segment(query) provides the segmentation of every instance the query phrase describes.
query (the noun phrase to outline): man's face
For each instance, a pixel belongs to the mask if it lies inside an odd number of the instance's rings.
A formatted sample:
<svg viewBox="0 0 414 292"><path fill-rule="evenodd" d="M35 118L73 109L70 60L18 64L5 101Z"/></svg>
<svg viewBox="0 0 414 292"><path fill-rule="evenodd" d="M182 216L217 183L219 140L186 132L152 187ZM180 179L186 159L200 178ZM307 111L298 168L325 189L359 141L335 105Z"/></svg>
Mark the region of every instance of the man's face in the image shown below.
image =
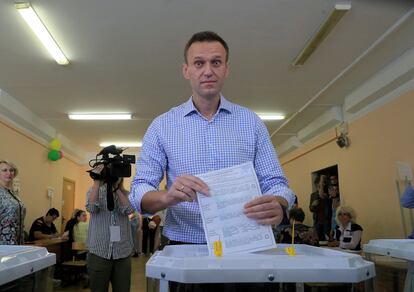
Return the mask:
<svg viewBox="0 0 414 292"><path fill-rule="evenodd" d="M45 216L45 221L49 223L51 223L57 219L59 217L55 215L49 215L51 214Z"/></svg>
<svg viewBox="0 0 414 292"><path fill-rule="evenodd" d="M183 74L186 79L190 81L193 93L193 96L202 98L211 99L218 96L224 84L225 79L229 73L229 68L226 59L226 52L223 46L218 42L195 42L189 48L187 54L187 63L183 65Z"/></svg>

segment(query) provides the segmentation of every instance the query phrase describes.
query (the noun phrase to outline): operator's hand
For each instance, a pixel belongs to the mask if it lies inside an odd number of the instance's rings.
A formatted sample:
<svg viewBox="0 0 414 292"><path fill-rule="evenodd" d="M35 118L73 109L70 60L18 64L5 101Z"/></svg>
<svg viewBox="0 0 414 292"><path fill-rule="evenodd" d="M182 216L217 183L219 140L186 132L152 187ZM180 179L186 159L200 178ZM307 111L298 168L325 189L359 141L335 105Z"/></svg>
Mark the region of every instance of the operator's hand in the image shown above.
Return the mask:
<svg viewBox="0 0 414 292"><path fill-rule="evenodd" d="M272 225L274 224L279 225L283 218L283 210L275 195L263 195L256 198L245 204L244 208L244 212L247 217L256 220L257 223L263 225Z"/></svg>
<svg viewBox="0 0 414 292"><path fill-rule="evenodd" d="M102 164L100 164L96 166L90 171L95 174L100 175L103 169L104 169L104 165ZM94 180L94 184L96 187L100 187L103 183L103 181L95 179Z"/></svg>
<svg viewBox="0 0 414 292"><path fill-rule="evenodd" d="M95 173L97 174L100 174L104 168L104 165L102 164L100 164L96 166L90 171Z"/></svg>
<svg viewBox="0 0 414 292"><path fill-rule="evenodd" d="M175 205L181 202L191 202L195 201L197 197L196 194L198 192L208 196L209 192L208 186L200 179L192 175L182 175L177 177L167 192L166 198L169 206Z"/></svg>

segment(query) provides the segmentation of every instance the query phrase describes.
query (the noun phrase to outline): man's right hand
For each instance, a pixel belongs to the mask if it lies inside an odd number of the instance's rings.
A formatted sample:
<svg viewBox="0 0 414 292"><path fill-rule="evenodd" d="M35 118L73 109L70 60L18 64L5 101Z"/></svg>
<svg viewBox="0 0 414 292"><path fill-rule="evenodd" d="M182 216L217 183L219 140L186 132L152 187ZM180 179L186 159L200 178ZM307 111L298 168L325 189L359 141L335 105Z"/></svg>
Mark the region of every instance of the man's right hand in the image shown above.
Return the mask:
<svg viewBox="0 0 414 292"><path fill-rule="evenodd" d="M100 164L96 166L90 171L95 173L97 174L100 174L102 171L104 167L104 165L102 164Z"/></svg>
<svg viewBox="0 0 414 292"><path fill-rule="evenodd" d="M314 200L311 205L313 207L317 207L319 204L319 199L315 200Z"/></svg>
<svg viewBox="0 0 414 292"><path fill-rule="evenodd" d="M195 201L197 197L196 193L198 192L208 196L209 192L208 186L200 179L192 175L182 175L177 177L169 189L166 194L165 199L167 206L172 206L182 202L191 202Z"/></svg>

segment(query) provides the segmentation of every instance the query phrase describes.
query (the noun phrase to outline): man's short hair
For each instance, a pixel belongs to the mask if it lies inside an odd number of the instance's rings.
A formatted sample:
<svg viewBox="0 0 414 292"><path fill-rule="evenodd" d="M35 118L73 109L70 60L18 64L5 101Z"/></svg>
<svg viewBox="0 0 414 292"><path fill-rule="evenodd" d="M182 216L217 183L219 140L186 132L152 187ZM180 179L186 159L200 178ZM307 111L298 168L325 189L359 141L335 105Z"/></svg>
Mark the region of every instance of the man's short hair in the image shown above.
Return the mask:
<svg viewBox="0 0 414 292"><path fill-rule="evenodd" d="M59 217L59 211L57 209L53 208L52 208L47 211L46 216L51 215L49 216L54 216Z"/></svg>
<svg viewBox="0 0 414 292"><path fill-rule="evenodd" d="M303 210L300 208L292 208L289 212L289 219L292 219L299 222L303 222L305 218L305 214Z"/></svg>
<svg viewBox="0 0 414 292"><path fill-rule="evenodd" d="M204 31L196 33L189 39L189 40L186 45L184 51L184 59L187 64L187 54L190 47L193 43L198 42L219 42L224 48L226 52L226 62L228 61L229 57L229 48L227 44L217 33L210 31Z"/></svg>

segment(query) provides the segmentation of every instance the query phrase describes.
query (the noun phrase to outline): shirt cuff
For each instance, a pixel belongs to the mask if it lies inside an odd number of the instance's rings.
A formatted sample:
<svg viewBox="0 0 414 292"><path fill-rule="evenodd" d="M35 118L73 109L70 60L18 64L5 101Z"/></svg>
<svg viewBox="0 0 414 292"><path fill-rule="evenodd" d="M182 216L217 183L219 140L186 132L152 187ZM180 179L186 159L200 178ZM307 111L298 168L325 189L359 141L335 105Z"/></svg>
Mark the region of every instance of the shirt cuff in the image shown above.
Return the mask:
<svg viewBox="0 0 414 292"><path fill-rule="evenodd" d="M131 203L133 209L140 213L144 214L144 213L141 208L141 202L143 197L147 192L151 191L155 191L157 190L153 187L149 185L145 184L141 184L133 188L129 195L129 199Z"/></svg>
<svg viewBox="0 0 414 292"><path fill-rule="evenodd" d="M269 194L284 198L288 203L288 209L291 209L294 204L296 196L295 195L291 189L287 188L285 189L274 189L267 192L265 193L268 194Z"/></svg>

